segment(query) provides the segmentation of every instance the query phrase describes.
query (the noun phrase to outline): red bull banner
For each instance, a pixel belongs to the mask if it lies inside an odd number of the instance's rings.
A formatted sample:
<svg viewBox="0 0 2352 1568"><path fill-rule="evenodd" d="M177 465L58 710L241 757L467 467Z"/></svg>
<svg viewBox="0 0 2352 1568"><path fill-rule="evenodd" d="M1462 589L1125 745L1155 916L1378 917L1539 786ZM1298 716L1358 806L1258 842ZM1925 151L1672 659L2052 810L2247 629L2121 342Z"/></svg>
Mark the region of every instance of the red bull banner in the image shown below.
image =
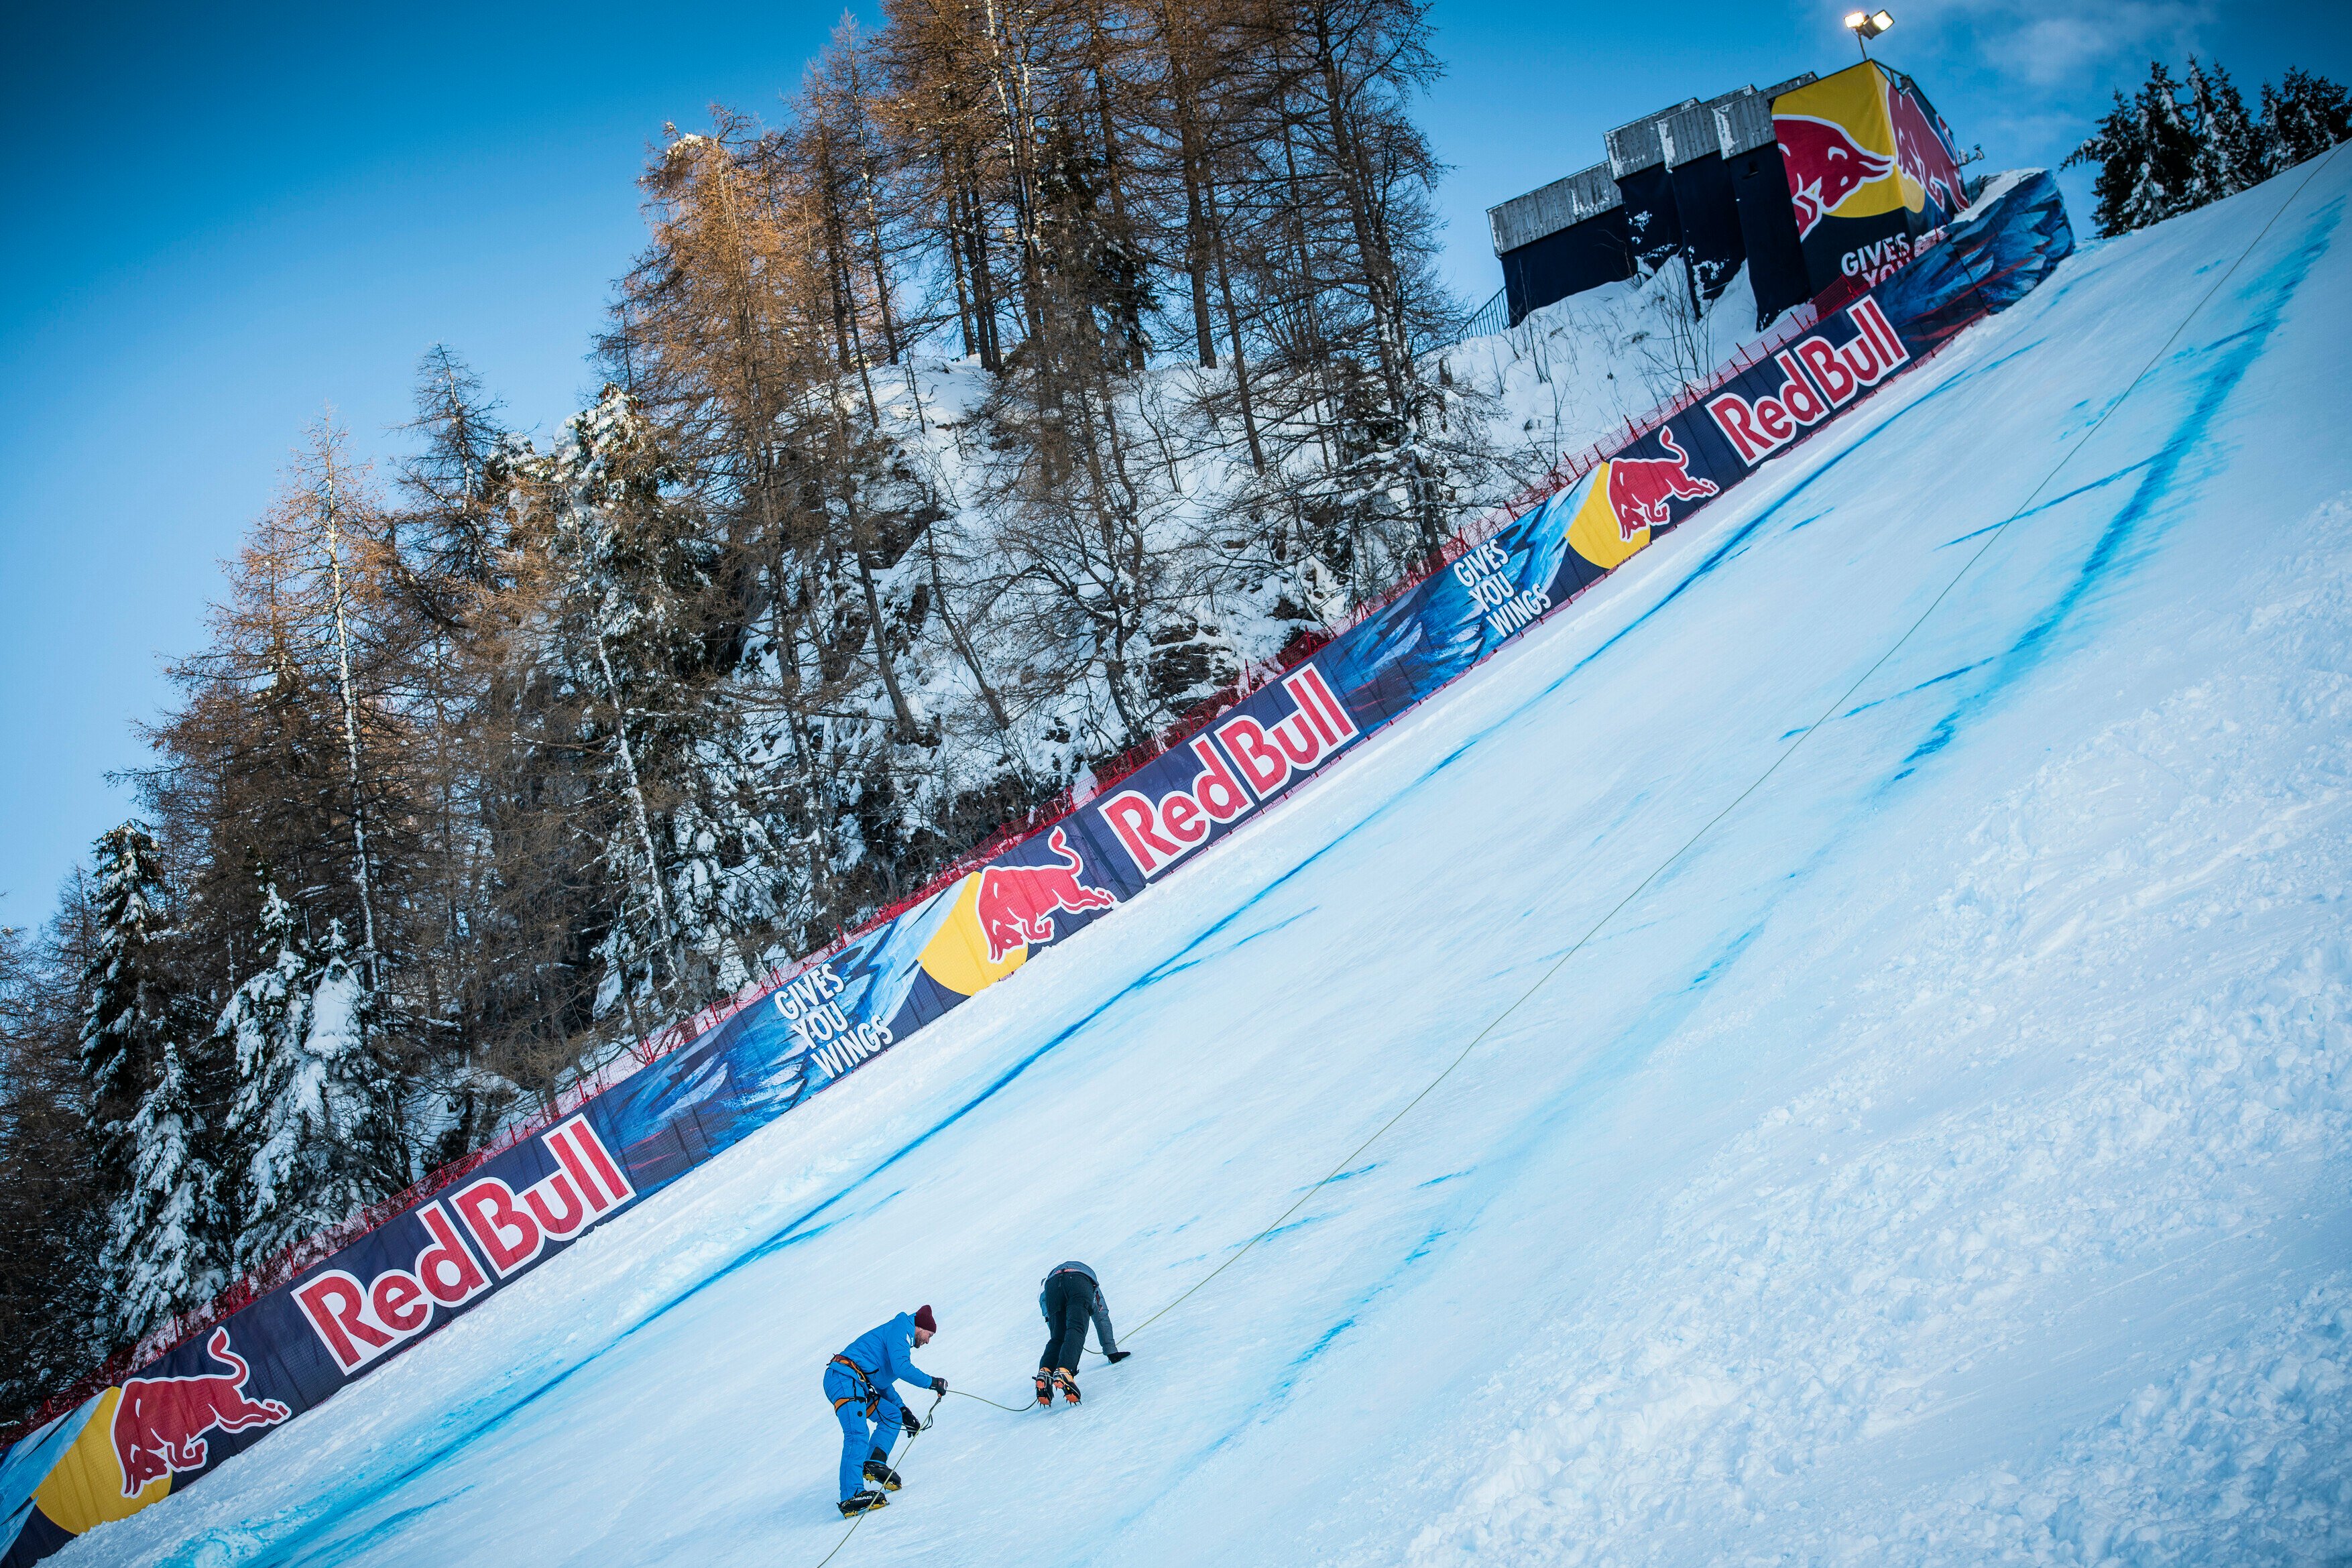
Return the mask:
<svg viewBox="0 0 2352 1568"><path fill-rule="evenodd" d="M1903 266L1967 204L1951 132L1914 81L1868 61L1781 95L1772 101L1773 120L1811 284L1817 293L1844 277L1873 286Z"/></svg>
<svg viewBox="0 0 2352 1568"><path fill-rule="evenodd" d="M1089 802L720 1017L689 1043L606 1089L565 1120L515 1145L11 1447L0 1463L0 1568L24 1568L89 1530L152 1505L291 1422L635 1205L1196 860L1202 852L1344 759L1371 736L1895 374L1965 322L2031 288L2073 244L2046 173L1990 202L1926 263L1863 295L1601 463L1574 484L1456 553L1440 570Z"/></svg>

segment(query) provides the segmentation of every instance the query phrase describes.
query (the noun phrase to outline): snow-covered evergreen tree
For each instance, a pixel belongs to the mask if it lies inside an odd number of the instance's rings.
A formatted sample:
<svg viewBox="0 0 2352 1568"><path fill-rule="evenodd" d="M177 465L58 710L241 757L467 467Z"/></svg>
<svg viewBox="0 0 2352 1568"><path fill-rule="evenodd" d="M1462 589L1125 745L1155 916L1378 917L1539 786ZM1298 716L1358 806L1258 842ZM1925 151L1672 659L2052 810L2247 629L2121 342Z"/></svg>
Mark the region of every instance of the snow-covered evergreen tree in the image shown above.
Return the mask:
<svg viewBox="0 0 2352 1568"><path fill-rule="evenodd" d="M2266 84L2262 92L2262 120L2272 168L2284 169L2316 156L2352 136L2352 105L2345 89L2328 78L2291 67L2275 89Z"/></svg>
<svg viewBox="0 0 2352 1568"><path fill-rule="evenodd" d="M734 936L773 923L781 864L790 851L771 830L761 802L773 792L722 681L741 653L720 631L716 546L701 533L702 513L668 493L677 478L656 428L626 392L609 386L595 405L571 422L568 441L547 465L559 508L551 543L566 584L548 653L578 699L590 750L601 759L605 796L616 808L604 831L605 861L620 900L604 944L607 995L628 1012L643 1003L656 1024L682 1001L740 984L755 967Z"/></svg>
<svg viewBox="0 0 2352 1568"><path fill-rule="evenodd" d="M114 1208L104 1258L114 1339L135 1342L184 1311L208 1301L226 1281L220 1256L222 1219L217 1199L218 1173L212 1165L195 1087L178 1044L167 1035L163 1040L152 1082L127 1127L133 1159L130 1188Z"/></svg>
<svg viewBox="0 0 2352 1568"><path fill-rule="evenodd" d="M2151 62L2147 80L2131 100L2117 91L2113 110L2065 161L2065 165L2097 164L2095 220L2101 234L2110 235L2136 229L2233 194L2352 137L2352 99L2333 80L2291 68L2278 87L2262 88L2260 119L2251 116L2225 68L2190 57L2185 83L2176 84L2161 63Z"/></svg>
<svg viewBox="0 0 2352 1568"><path fill-rule="evenodd" d="M167 1318L209 1299L222 1284L220 1221L215 1195L218 1177L205 1137L200 1060L191 1064L179 1043L191 1019L176 1003L162 967L163 882L158 846L142 824L132 821L107 832L98 842L97 946L88 978L81 1045L97 1172L107 1200L107 1224L100 1252L100 1338L108 1343L136 1339Z"/></svg>
<svg viewBox="0 0 2352 1568"><path fill-rule="evenodd" d="M81 1040L82 1068L89 1090L90 1123L100 1180L116 1197L128 1188L133 1159L129 1127L157 1066L168 1024L168 1004L155 967L155 944L163 930L163 878L159 847L142 823L132 820L103 834L95 843L97 946L89 976Z"/></svg>
<svg viewBox="0 0 2352 1568"><path fill-rule="evenodd" d="M2267 141L2225 69L2217 63L2210 69L2191 56L2187 75L2189 108L2198 145L2190 190L2191 206L2219 200L2263 182L2271 172Z"/></svg>
<svg viewBox="0 0 2352 1568"><path fill-rule="evenodd" d="M229 1144L241 1154L233 1257L236 1268L250 1271L293 1241L343 1218L394 1188L405 1175L396 1135L393 1082L370 1047L365 1028L371 999L338 924L332 927L323 960L313 955L300 935L295 915L265 870L257 950L272 956L268 965L240 985L220 1017L215 1034L234 1048L238 1089L228 1119Z"/></svg>
<svg viewBox="0 0 2352 1568"><path fill-rule="evenodd" d="M2097 163L2095 220L2102 235L2116 235L2156 223L2198 204L2194 193L2200 152L2198 136L2179 99L2178 86L2161 62L2151 62L2148 78L2132 100L2116 91L2114 107L2095 132L2070 153L2064 164Z"/></svg>

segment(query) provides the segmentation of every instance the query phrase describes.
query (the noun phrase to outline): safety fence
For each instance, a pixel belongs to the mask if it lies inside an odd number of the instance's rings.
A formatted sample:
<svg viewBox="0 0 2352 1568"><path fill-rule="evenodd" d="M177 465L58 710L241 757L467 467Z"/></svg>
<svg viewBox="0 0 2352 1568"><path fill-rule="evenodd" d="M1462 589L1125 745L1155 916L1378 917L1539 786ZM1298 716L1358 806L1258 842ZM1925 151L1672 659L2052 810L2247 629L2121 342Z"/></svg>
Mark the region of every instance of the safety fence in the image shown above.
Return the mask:
<svg viewBox="0 0 2352 1568"><path fill-rule="evenodd" d="M0 1460L0 1506L10 1542L0 1568L17 1568L195 1479L577 1239L1122 904L1260 813L1708 503L1991 311L2021 298L2073 247L2054 183L2027 178L1875 288L1790 321L1627 431L1610 449L1575 454L1508 505L1475 520L1337 635L1298 644L1102 774L1093 788L1014 824L922 890L829 946L661 1032L501 1140L295 1249L168 1333L169 1348L55 1402Z"/></svg>

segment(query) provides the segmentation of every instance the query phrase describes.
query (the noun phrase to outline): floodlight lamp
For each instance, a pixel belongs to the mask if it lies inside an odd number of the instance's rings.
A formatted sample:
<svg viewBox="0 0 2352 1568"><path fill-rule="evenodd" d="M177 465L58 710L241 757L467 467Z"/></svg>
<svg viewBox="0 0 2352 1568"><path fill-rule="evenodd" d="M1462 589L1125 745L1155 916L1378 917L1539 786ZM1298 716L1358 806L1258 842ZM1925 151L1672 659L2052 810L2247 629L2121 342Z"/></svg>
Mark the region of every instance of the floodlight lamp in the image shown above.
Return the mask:
<svg viewBox="0 0 2352 1568"><path fill-rule="evenodd" d="M1868 58L1867 42L1892 28L1894 21L1891 12L1883 9L1875 12L1858 11L1846 14L1843 19L1843 26L1855 36L1865 58Z"/></svg>

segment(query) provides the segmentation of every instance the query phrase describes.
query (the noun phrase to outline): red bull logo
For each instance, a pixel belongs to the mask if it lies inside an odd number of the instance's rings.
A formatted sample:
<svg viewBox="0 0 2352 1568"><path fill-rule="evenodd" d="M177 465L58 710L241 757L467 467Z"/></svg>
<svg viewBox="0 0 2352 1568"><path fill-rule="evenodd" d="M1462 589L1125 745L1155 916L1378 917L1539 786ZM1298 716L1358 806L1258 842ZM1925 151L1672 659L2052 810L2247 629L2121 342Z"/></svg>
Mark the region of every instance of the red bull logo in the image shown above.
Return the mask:
<svg viewBox="0 0 2352 1568"><path fill-rule="evenodd" d="M205 1345L206 1355L232 1370L179 1377L131 1378L123 1382L110 1432L122 1479L122 1496L134 1499L152 1482L169 1474L202 1469L208 1458L207 1432L234 1432L273 1426L289 1418L290 1408L277 1400L247 1398L243 1388L251 1373L248 1364L233 1352L227 1328L215 1328Z"/></svg>
<svg viewBox="0 0 2352 1568"><path fill-rule="evenodd" d="M1857 330L1848 342L1835 346L1818 333L1807 335L1774 358L1784 380L1775 391L1753 400L1732 389L1706 400L1706 408L1745 464L1752 466L1888 375L1911 357L1873 298L1864 298L1844 312ZM1762 371L1760 368L1739 378L1743 382Z"/></svg>
<svg viewBox="0 0 2352 1568"><path fill-rule="evenodd" d="M1235 713L1214 727L1215 739L1239 763L1240 777L1207 737L1194 738L1187 751L1201 767L1190 784L1157 799L1130 788L1100 803L1099 813L1137 868L1148 879L1206 842L1215 826L1233 823L1300 775L1323 764L1358 736L1358 728L1311 664L1279 683L1296 710L1270 726L1264 722L1265 706L1255 696L1249 704L1258 714Z"/></svg>
<svg viewBox="0 0 2352 1568"><path fill-rule="evenodd" d="M1891 174L1895 165L1891 156L1864 148L1843 124L1811 116L1775 114L1773 129L1782 154L1801 239L1810 235L1822 218L1835 212L1853 193Z"/></svg>
<svg viewBox="0 0 2352 1568"><path fill-rule="evenodd" d="M1920 187L1947 217L1958 212L1963 204L1963 183L1948 138L1917 98L1909 90L1894 87L1887 94L1896 166L1907 180Z"/></svg>
<svg viewBox="0 0 2352 1568"><path fill-rule="evenodd" d="M1677 443L1670 428L1662 426L1656 434L1667 456L1655 459L1616 457L1609 461L1607 500L1618 521L1622 540L1631 542L1641 530L1665 528L1672 522L1670 500L1700 500L1718 495L1718 488L1713 482L1687 474L1688 455Z"/></svg>
<svg viewBox="0 0 2352 1568"><path fill-rule="evenodd" d="M1070 847L1065 828L1055 827L1047 843L1058 864L991 866L981 872L974 906L988 946L991 963L1001 963L1013 949L1052 940L1056 931L1055 914L1107 910L1117 906L1114 895L1077 881L1086 868L1082 858Z"/></svg>

